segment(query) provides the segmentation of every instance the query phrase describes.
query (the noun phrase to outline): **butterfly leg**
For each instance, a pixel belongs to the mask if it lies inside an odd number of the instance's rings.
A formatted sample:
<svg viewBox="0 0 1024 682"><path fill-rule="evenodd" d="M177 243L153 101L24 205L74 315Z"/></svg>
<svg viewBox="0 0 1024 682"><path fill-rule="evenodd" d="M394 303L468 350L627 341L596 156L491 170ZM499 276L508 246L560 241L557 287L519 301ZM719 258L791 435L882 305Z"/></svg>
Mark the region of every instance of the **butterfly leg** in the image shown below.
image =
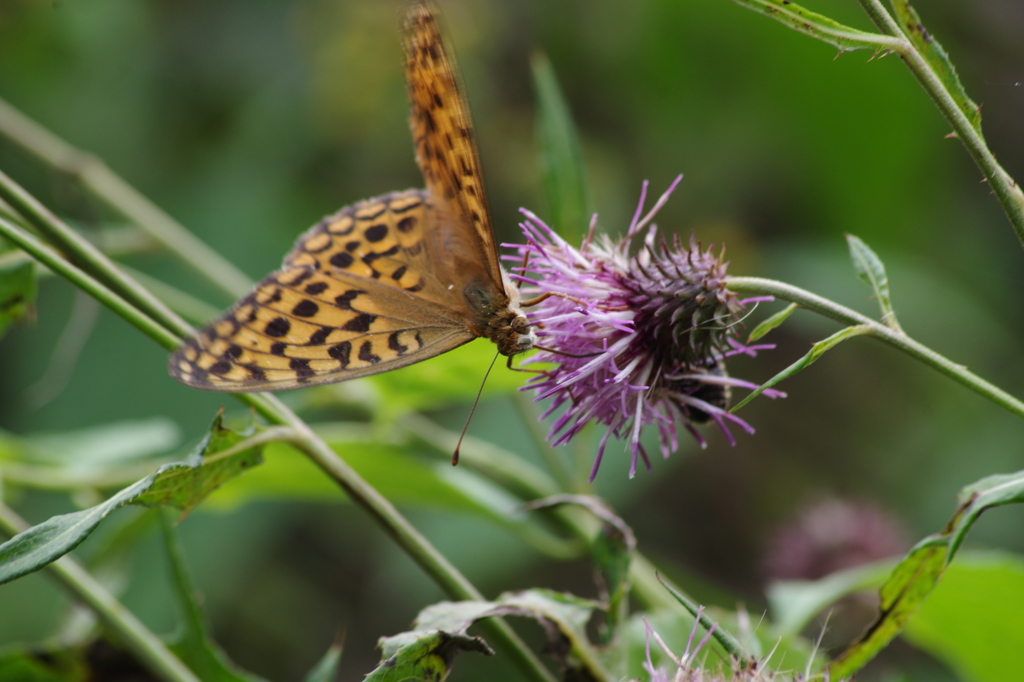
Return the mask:
<svg viewBox="0 0 1024 682"><path fill-rule="evenodd" d="M513 366L513 356L509 355L511 356L507 356L507 368L513 371L528 373L541 374L547 374L546 370L542 370L528 369Z"/></svg>
<svg viewBox="0 0 1024 682"><path fill-rule="evenodd" d="M531 307L536 305L553 296L558 297L575 302L582 306L587 307L587 305L584 301L569 295L561 293L549 291L527 301L520 303L524 307Z"/></svg>

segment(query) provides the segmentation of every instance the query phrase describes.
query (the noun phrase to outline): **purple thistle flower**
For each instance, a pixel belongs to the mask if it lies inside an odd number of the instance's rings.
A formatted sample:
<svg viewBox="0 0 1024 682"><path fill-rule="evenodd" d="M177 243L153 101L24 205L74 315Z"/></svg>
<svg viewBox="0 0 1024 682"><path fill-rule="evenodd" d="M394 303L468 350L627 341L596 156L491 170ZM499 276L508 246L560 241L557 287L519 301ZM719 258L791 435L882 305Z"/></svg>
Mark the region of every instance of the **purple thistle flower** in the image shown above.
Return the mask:
<svg viewBox="0 0 1024 682"><path fill-rule="evenodd" d="M639 205L625 237L615 242L603 235L595 239L596 215L579 250L569 244L534 214L522 208L525 245L511 245L530 260L522 273L512 276L528 284L532 294L550 294L528 313L542 344L560 353L542 350L523 363L553 363L557 366L538 375L523 389L536 391L536 400L553 399L545 417L565 407L553 423L549 436L553 446L566 443L592 420L608 427L599 445L590 480L594 480L610 437L627 438L631 446L630 478L635 475L639 456L650 471L650 460L639 439L644 426L657 425L662 455L666 458L678 448L677 424L682 424L703 448L707 443L693 426L713 420L732 444L736 444L727 424L731 422L751 434L754 430L746 422L727 412L732 387L755 389L757 385L727 376L724 363L728 357L741 353L752 355L770 345L744 346L735 336L747 304L763 299L740 300L725 287L726 267L723 256L704 249L693 237L686 247L676 235L669 244L651 221L681 179L680 175L646 215L642 216L647 187L644 181ZM763 395L774 398L785 394L767 389Z"/></svg>

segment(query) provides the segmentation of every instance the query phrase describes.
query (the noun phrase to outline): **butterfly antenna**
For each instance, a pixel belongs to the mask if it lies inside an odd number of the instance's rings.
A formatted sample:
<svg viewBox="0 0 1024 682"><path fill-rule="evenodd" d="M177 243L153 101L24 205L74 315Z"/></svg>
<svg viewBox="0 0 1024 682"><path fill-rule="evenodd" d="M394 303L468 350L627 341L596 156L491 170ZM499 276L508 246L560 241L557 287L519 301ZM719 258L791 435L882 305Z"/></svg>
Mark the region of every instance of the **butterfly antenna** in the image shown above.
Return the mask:
<svg viewBox="0 0 1024 682"><path fill-rule="evenodd" d="M452 457L452 465L456 466L459 460L460 450L463 439L466 434L470 422L480 400L484 386L490 373L493 368L499 354L497 351L486 372L468 416L459 438Z"/></svg>

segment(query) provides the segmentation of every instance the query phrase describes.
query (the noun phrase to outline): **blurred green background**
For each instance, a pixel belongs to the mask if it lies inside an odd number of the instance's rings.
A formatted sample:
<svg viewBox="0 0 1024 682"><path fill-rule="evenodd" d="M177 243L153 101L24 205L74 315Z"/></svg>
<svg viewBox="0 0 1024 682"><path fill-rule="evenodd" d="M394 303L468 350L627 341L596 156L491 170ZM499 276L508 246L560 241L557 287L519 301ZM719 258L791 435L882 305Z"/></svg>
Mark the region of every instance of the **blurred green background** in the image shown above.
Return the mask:
<svg viewBox="0 0 1024 682"><path fill-rule="evenodd" d="M645 178L657 196L679 172L686 177L658 219L661 228L727 246L732 273L781 278L873 315L876 308L849 265L843 233L855 233L875 249L889 267L896 309L906 332L1016 395L1023 395L1024 253L970 158L898 58L844 54L724 0L539 1L451 0L441 3L473 108L494 220L501 241L517 240L517 208L525 205L543 216L529 59L535 49L548 53L580 130L593 200L602 228L616 235L626 227ZM397 3L369 0L92 2L3 0L0 4L0 97L108 165L255 279L276 267L298 233L343 204L422 183L413 159L400 61ZM740 415L758 429L755 436L738 433L735 448L711 429L704 453L687 441L676 455L629 481L626 458L611 447L596 484L637 531L640 546L705 602L762 612L773 532L811 502L836 498L874 504L910 541L940 529L952 513L957 489L985 475L1024 468L1020 425L1008 414L889 348L861 338L844 345L783 386L787 400L754 402ZM357 679L376 664L375 638L404 630L419 609L443 596L360 510L321 497L317 502L271 501L197 511L179 526L219 640L238 663L272 679L299 679L342 628L349 632L341 679ZM17 435L64 432L125 420L170 419L167 451L181 452L198 439L221 404L238 420L246 412L225 396L187 390L166 376L164 351L105 309L91 327L70 285L52 278L42 281L35 323L14 328L0 343L0 428ZM927 26L944 44L981 111L987 140L1009 173L1024 178L1024 10L1017 0L933 1L917 6ZM587 561L556 562L472 516L407 505L412 520L488 595L536 585L594 593ZM0 588L0 643L45 638L60 620L67 601L45 577L37 574ZM104 226L110 215L73 183L0 141L0 167L88 231ZM730 363L732 375L763 382L837 327L802 312L769 338L779 349ZM159 544L148 539L139 550L124 601L160 632L172 628L173 617ZM509 417L511 402L495 388L476 414L470 433L531 457L536 455L522 423ZM232 302L168 256L153 251L124 261L222 308ZM887 652L867 678L958 679L936 662L904 645ZM973 546L1024 550L1023 510L991 511L968 539ZM10 499L33 523L73 507L65 497L10 490ZM78 309L73 335L85 343L65 378L53 366L56 343ZM810 7L860 28L871 28L852 2L821 0ZM460 428L468 406L461 401L430 414L449 428ZM486 367L443 378L476 387ZM467 678L495 666L475 662L455 671Z"/></svg>

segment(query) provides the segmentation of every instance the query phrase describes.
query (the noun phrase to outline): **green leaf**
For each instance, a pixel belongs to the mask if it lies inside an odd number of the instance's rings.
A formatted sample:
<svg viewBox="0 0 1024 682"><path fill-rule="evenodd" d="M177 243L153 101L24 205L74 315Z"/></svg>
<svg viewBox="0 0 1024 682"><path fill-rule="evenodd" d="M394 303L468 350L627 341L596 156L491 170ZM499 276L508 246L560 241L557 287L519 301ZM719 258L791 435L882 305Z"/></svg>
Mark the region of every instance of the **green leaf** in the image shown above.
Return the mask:
<svg viewBox="0 0 1024 682"><path fill-rule="evenodd" d="M602 644L608 644L616 637L618 624L628 615L627 602L630 588L629 571L633 554L636 548L636 540L632 529L601 499L595 496L566 494L553 496L534 501L526 505L527 510L543 509L564 504L572 504L585 508L601 522L601 528L594 538L590 548L601 600L607 604L607 622L602 625Z"/></svg>
<svg viewBox="0 0 1024 682"><path fill-rule="evenodd" d="M799 308L798 304L792 303L784 309L772 315L757 325L748 337L747 344L752 343L762 338L771 331L781 325L793 312Z"/></svg>
<svg viewBox="0 0 1024 682"><path fill-rule="evenodd" d="M906 36L940 79L944 87L976 132L981 136L981 109L967 94L948 55L931 33L926 30L918 15L908 0L893 0L892 4L898 21Z"/></svg>
<svg viewBox="0 0 1024 682"><path fill-rule="evenodd" d="M548 590L529 590L520 592L503 594L494 602L481 601L443 602L432 605L421 611L414 623L414 630L390 637L382 638L380 642L384 660L375 673L384 674L384 668L399 666L399 655L404 653L404 661L423 661L421 670L447 675L447 668L433 656L431 646L448 639L465 637L465 633L474 622L483 618L512 615L535 619L543 625L548 638L548 652L557 658L568 679L573 675L580 675L579 679L608 679L608 675L601 668L600 660L586 637L586 626L597 604L590 600ZM464 638L455 642L458 646L451 654L469 644ZM380 677L371 679L388 680L405 679L398 677ZM478 640L472 646L486 647L484 640Z"/></svg>
<svg viewBox="0 0 1024 682"><path fill-rule="evenodd" d="M30 313L36 294L35 261L29 258L2 256L0 260L0 337L2 337L9 325L26 317Z"/></svg>
<svg viewBox="0 0 1024 682"><path fill-rule="evenodd" d="M407 642L384 660L377 668L364 678L364 682L440 682L447 678L455 655L460 651L476 651L490 656L494 653L481 638L468 636L464 634L435 631L421 634Z"/></svg>
<svg viewBox="0 0 1024 682"><path fill-rule="evenodd" d="M321 659L307 675L302 682L333 682L337 675L337 671L340 664L343 651L343 644L339 641L332 645Z"/></svg>
<svg viewBox="0 0 1024 682"><path fill-rule="evenodd" d="M864 666L901 631L905 623L935 588L970 528L981 514L992 507L1024 501L1024 471L1013 474L990 476L964 488L959 495L960 507L944 530L919 542L897 566L880 591L880 617L828 668L833 679L849 676Z"/></svg>
<svg viewBox="0 0 1024 682"><path fill-rule="evenodd" d="M367 381L377 392L378 420L387 423L405 412L439 408L448 404L472 401L483 386L483 397L510 393L523 385L525 375L504 368L505 358L500 358L484 384L484 377L497 352L493 343L479 339L430 360L369 377Z"/></svg>
<svg viewBox="0 0 1024 682"><path fill-rule="evenodd" d="M871 327L858 325L848 327L819 342L815 343L807 354L780 372L763 384L732 408L729 412L735 412L759 395L765 390L772 387L809 366L819 359L826 352L845 340L871 332Z"/></svg>
<svg viewBox="0 0 1024 682"><path fill-rule="evenodd" d="M811 619L834 602L851 593L881 585L891 573L896 559L888 559L836 572L815 581L806 580L782 581L771 584L766 591L775 627L780 633L786 635L795 635L801 632Z"/></svg>
<svg viewBox="0 0 1024 682"><path fill-rule="evenodd" d="M879 49L889 37L865 32L845 26L829 18L806 9L788 0L733 0L738 4L774 19L795 30L828 43L842 51L847 51L864 48Z"/></svg>
<svg viewBox="0 0 1024 682"><path fill-rule="evenodd" d="M148 419L124 421L59 433L37 433L22 438L31 453L31 461L80 470L102 468L136 462L169 451L178 446L181 440L181 430L173 420L161 417Z"/></svg>
<svg viewBox="0 0 1024 682"><path fill-rule="evenodd" d="M571 243L576 243L582 238L589 219L589 202L585 166L579 136L551 63L543 52L535 52L531 58L531 67L537 103L537 134L540 150L541 183L545 192L549 223L564 238Z"/></svg>
<svg viewBox="0 0 1024 682"><path fill-rule="evenodd" d="M963 553L949 568L939 586L908 623L903 635L916 646L930 653L956 671L962 679L977 682L1014 682L1021 678L1019 653L1024 647L1024 620L1019 615L1024 612L1024 558L1006 553Z"/></svg>
<svg viewBox="0 0 1024 682"><path fill-rule="evenodd" d="M394 439L394 430L386 432L363 424L333 423L314 426L320 436L366 480L387 498L395 503L483 517L502 527L549 556L568 558L580 555L579 546L552 533L542 521L518 514L523 500L504 490L482 474L465 467L452 467L448 461L428 460L415 454L422 447ZM252 502L270 500L298 500L309 502L349 503L345 493L304 455L284 442L271 442L264 447L264 463L228 486L216 490L204 504L204 510L231 510Z"/></svg>
<svg viewBox="0 0 1024 682"><path fill-rule="evenodd" d="M0 654L0 680L18 682L84 682L94 678L81 653L73 650L51 648L39 649L20 646L4 647Z"/></svg>
<svg viewBox="0 0 1024 682"><path fill-rule="evenodd" d="M246 447L245 440L248 434L241 434L222 428L219 414L209 433L185 461L163 465L157 471L114 495L104 502L89 509L53 517L17 535L0 547L0 585L45 566L73 549L87 538L103 519L117 509L129 504L149 506L173 506L187 513L216 487L261 461L261 447Z"/></svg>
<svg viewBox="0 0 1024 682"><path fill-rule="evenodd" d="M316 427L318 434L364 478L392 501L459 512L482 512L479 501L469 497L445 479L445 473L453 469L448 463L442 466L411 456L404 443L363 424L336 423ZM348 501L342 490L306 457L287 443L273 442L266 445L263 465L229 487L218 490L210 499L212 507L231 509L248 502L272 499L296 499L308 501ZM495 503L506 503L486 510L487 515L496 512L506 515L520 502L499 496L490 499Z"/></svg>
<svg viewBox="0 0 1024 682"><path fill-rule="evenodd" d="M853 235L847 234L846 238L849 246L851 259L858 277L872 288L876 300L881 308L882 320L885 324L896 331L901 331L891 302L888 278L884 265L878 256L861 240Z"/></svg>
<svg viewBox="0 0 1024 682"><path fill-rule="evenodd" d="M184 559L184 555L172 521L167 513L162 513L161 518L165 543L172 575L172 587L183 618L181 631L171 649L203 682L262 682L262 678L243 671L235 665L209 635L205 617L199 604L201 600Z"/></svg>

